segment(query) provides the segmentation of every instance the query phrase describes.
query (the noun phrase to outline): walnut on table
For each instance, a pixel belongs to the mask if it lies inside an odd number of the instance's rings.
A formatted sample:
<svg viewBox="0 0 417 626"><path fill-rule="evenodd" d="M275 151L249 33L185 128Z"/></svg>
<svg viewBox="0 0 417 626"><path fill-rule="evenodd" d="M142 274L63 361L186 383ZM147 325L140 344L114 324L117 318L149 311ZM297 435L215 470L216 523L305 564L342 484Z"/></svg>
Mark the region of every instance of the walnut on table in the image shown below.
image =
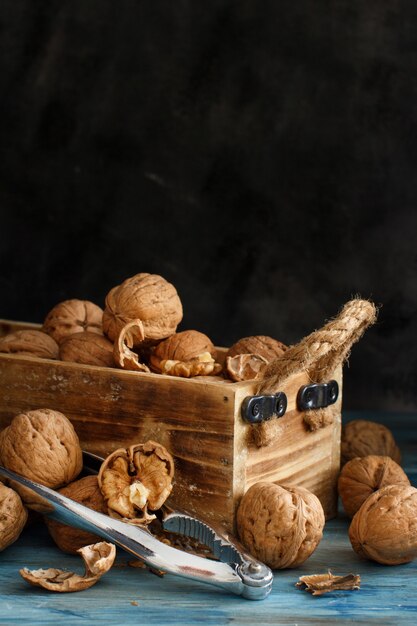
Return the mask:
<svg viewBox="0 0 417 626"><path fill-rule="evenodd" d="M112 567L116 554L116 550L113 544L106 542L100 542L98 543L86 546L77 551L82 557L85 567L85 571L84 576L68 571L53 568L33 570L22 568L19 572L22 577L28 582L34 586L38 586L50 591L59 592L76 592L92 587Z"/></svg>
<svg viewBox="0 0 417 626"><path fill-rule="evenodd" d="M15 416L9 426L0 433L0 462L7 468L29 479L42 484L53 489L61 487L75 480L82 468L82 452L78 437L71 423L62 413L46 408L26 412ZM26 488L12 482L13 488L17 490L27 506L41 512L45 512L45 505L44 500Z"/></svg>
<svg viewBox="0 0 417 626"><path fill-rule="evenodd" d="M273 569L293 568L303 563L315 550L321 539L325 522L325 518L322 506L317 497L306 489L300 487L279 485L275 483L259 482L250 487L241 500L237 513L237 528L239 536L244 546L258 559Z"/></svg>
<svg viewBox="0 0 417 626"><path fill-rule="evenodd" d="M107 338L100 334L88 331L82 332L69 335L61 341L59 349L59 354L62 361L105 367L115 367L113 355L113 344Z"/></svg>
<svg viewBox="0 0 417 626"><path fill-rule="evenodd" d="M175 334L159 343L153 350L150 357L150 366L153 371L158 373L188 378L196 376L202 376L215 375L219 374L222 368L220 364L215 362L217 350L209 338L204 334L198 331L192 330L187 330Z"/></svg>
<svg viewBox="0 0 417 626"><path fill-rule="evenodd" d="M118 449L106 458L101 466L98 478L99 485L108 509L108 514L112 517L144 526L148 525L156 517L151 511L159 510L172 491L172 482L174 474L174 465L173 458L163 446L153 441L149 441L143 444L138 444L125 449Z"/></svg>
<svg viewBox="0 0 417 626"><path fill-rule="evenodd" d="M48 359L59 359L59 346L53 338L44 332L30 329L23 329L8 334L0 338L0 353L17 354Z"/></svg>
<svg viewBox="0 0 417 626"><path fill-rule="evenodd" d="M90 301L74 299L70 299L57 304L48 314L45 319L43 326L43 331L53 337L58 344L68 335L85 331L103 334L102 326L103 314L103 310L98 306Z"/></svg>
<svg viewBox="0 0 417 626"><path fill-rule="evenodd" d="M134 342L134 347L145 342L153 344L173 334L182 319L183 312L181 302L174 286L160 276L146 273L139 273L110 290L106 297L103 318L103 331L114 342L122 329L128 323L138 319L142 322L145 336L144 340Z"/></svg>
<svg viewBox="0 0 417 626"><path fill-rule="evenodd" d="M4 550L10 545L15 542L20 535L25 525L28 515L26 510L18 493L0 482L0 551Z"/></svg>
<svg viewBox="0 0 417 626"><path fill-rule="evenodd" d="M417 489L408 485L389 485L380 489L367 498L353 518L349 530L349 537L353 548L360 557L370 559L386 565L395 565L410 562L417 556Z"/></svg>
<svg viewBox="0 0 417 626"><path fill-rule="evenodd" d="M394 460L387 456L369 455L368 456L355 458L347 462L342 469L341 473L338 480L338 491L342 501L344 509L348 516L352 517L371 494L385 486L393 484L402 484L409 485L410 481L404 471Z"/></svg>
<svg viewBox="0 0 417 626"><path fill-rule="evenodd" d="M390 430L381 424L368 420L353 420L345 425L342 430L341 443L341 464L343 465L348 461L356 457L362 457L370 455L388 456L401 465L401 454L399 449Z"/></svg>
<svg viewBox="0 0 417 626"><path fill-rule="evenodd" d="M92 533L58 522L46 516L44 517L49 532L56 545L63 551L70 554L75 554L84 546L98 542L100 538ZM98 484L97 476L93 475L89 475L71 483L65 487L59 490L59 493L74 500L95 511L107 514L107 507L104 499Z"/></svg>

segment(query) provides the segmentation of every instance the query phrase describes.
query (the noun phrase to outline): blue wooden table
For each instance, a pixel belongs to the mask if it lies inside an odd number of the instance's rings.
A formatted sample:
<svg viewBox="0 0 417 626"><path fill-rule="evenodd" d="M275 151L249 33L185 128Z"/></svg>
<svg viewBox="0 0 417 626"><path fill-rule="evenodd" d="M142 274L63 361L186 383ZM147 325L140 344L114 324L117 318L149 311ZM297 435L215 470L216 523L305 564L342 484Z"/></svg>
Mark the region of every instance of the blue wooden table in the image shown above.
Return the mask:
<svg viewBox="0 0 417 626"><path fill-rule="evenodd" d="M119 551L115 566L97 585L86 591L70 594L57 594L31 587L20 577L18 570L25 566L32 568L49 567L82 570L82 559L63 554L56 548L42 524L35 524L27 529L18 541L0 555L0 624L62 624L117 624L194 625L202 622L219 626L224 624L273 625L332 624L417 624L417 563L390 567L360 560L351 548L348 536L348 519L341 512L338 518L327 523L323 540L311 558L296 570L276 571L272 594L265 601L255 602L227 595L214 588L169 575L161 578L145 570L128 567L129 556ZM403 453L404 467L414 486L417 486L417 415L411 414L344 414L344 421L359 417L370 419L388 425L392 430ZM361 575L361 589L357 591L341 591L314 597L294 586L299 576L316 573L325 573L329 568L336 574L357 573Z"/></svg>

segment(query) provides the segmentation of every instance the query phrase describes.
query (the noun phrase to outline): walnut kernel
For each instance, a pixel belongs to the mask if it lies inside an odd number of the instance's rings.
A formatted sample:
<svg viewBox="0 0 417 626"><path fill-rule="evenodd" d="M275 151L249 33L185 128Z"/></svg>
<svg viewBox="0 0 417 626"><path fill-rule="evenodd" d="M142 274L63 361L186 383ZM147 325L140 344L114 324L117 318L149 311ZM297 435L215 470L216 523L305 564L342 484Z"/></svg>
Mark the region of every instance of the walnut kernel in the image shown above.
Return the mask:
<svg viewBox="0 0 417 626"><path fill-rule="evenodd" d="M99 485L107 505L109 515L113 517L127 519L140 525L147 525L156 517L149 511L154 511L160 508L171 493L174 470L173 458L163 446L153 441L149 441L144 444L138 444L126 449L118 449L105 459L101 467L98 477Z"/></svg>
<svg viewBox="0 0 417 626"><path fill-rule="evenodd" d="M409 485L410 481L405 473L402 469L394 460L387 456L370 455L365 457L357 457L347 462L344 466L339 477L338 484L338 489L343 505L345 511L349 517L353 516L369 496L376 491L385 486L395 484L402 484Z"/></svg>
<svg viewBox="0 0 417 626"><path fill-rule="evenodd" d="M188 377L203 375L217 375L221 370L221 365L215 362L217 351L210 339L204 334L198 331L192 330L187 330L175 334L161 342L154 349L150 357L150 365L152 370L159 373L177 376Z"/></svg>
<svg viewBox="0 0 417 626"><path fill-rule="evenodd" d="M315 550L321 539L325 521L323 509L317 497L306 489L300 487L279 485L274 483L258 482L250 487L241 500L237 513L237 527L240 538L243 544L254 556L274 569L293 568L304 562Z"/></svg>

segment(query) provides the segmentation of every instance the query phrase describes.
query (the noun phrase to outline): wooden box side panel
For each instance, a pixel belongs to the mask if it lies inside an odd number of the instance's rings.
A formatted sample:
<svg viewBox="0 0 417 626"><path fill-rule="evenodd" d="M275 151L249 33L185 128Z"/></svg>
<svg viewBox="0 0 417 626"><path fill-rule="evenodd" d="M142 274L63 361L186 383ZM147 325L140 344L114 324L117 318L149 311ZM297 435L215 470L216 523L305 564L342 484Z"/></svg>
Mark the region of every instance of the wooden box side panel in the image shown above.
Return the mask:
<svg viewBox="0 0 417 626"><path fill-rule="evenodd" d="M311 382L305 374L299 374L290 378L281 390L287 394L288 402L287 412L279 421L280 428L275 441L270 445L259 448L253 442L250 426L240 426L240 435L236 434L236 440L240 437L242 447L246 439L246 450L245 467L239 466L236 461L235 493L237 501L250 486L259 481L286 483L304 487L310 490L320 499L327 519L333 517L337 514L337 482L340 466L341 413L342 397L342 370L340 366L331 378L337 379L339 386L339 396L337 402L326 409L333 415L333 423L313 432L309 431L304 422L302 413L296 408L296 399L299 388ZM248 393L248 389L241 389L235 401L238 406ZM240 471L240 481L237 475Z"/></svg>
<svg viewBox="0 0 417 626"><path fill-rule="evenodd" d="M85 449L103 456L118 448L152 439L161 443L173 454L175 461L175 482L170 504L211 520L215 520L230 528L233 521L233 451L234 429L234 385L187 380L170 377L74 364L13 355L0 355L0 426L5 427L15 415L23 411L46 407L61 411L71 420Z"/></svg>

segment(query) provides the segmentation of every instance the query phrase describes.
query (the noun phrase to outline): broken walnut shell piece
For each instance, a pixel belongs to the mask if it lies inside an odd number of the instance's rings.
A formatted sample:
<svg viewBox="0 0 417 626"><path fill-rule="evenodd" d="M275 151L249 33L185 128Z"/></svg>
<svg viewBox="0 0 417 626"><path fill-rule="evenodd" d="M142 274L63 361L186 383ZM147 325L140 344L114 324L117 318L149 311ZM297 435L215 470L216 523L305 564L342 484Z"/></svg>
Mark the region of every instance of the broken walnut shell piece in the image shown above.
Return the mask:
<svg viewBox="0 0 417 626"><path fill-rule="evenodd" d="M174 333L183 316L182 304L175 287L161 276L147 273L139 273L110 290L105 299L105 308L103 316L103 331L114 342L123 327L133 320L140 319L143 324L145 335L145 342L154 343L166 338Z"/></svg>
<svg viewBox="0 0 417 626"><path fill-rule="evenodd" d="M136 319L123 326L119 332L115 340L113 350L113 357L117 366L123 369L144 372L150 372L149 368L144 364L139 361L139 355L131 350L135 343L139 344L144 341L145 335L143 325L140 319Z"/></svg>
<svg viewBox="0 0 417 626"><path fill-rule="evenodd" d="M268 364L268 362L264 357L257 354L241 354L239 355L226 357L226 371L231 380L238 382L256 379L260 377Z"/></svg>
<svg viewBox="0 0 417 626"><path fill-rule="evenodd" d="M38 586L51 591L58 592L75 592L90 588L111 568L114 562L116 554L116 549L113 544L106 542L101 542L86 546L76 551L81 554L85 567L85 572L84 576L71 572L53 568L45 569L31 570L24 568L19 571L20 575L28 582L34 586Z"/></svg>
<svg viewBox="0 0 417 626"><path fill-rule="evenodd" d="M369 455L365 457L357 457L347 462L342 469L338 481L338 491L342 501L345 512L349 517L353 517L354 515L369 496L376 491L385 486L395 484L402 484L409 485L410 481L404 471L394 460L387 456Z"/></svg>
<svg viewBox="0 0 417 626"><path fill-rule="evenodd" d="M66 336L62 340L59 347L59 354L62 361L105 367L114 367L113 349L113 345L107 338L100 334L88 331L84 331Z"/></svg>
<svg viewBox="0 0 417 626"><path fill-rule="evenodd" d="M163 446L153 441L147 441L146 443L134 445L126 449L118 449L105 459L100 469L98 481L108 509L108 514L112 517L140 525L148 525L156 516L148 511L157 511L164 503L172 491L172 483L174 472L174 465L173 458Z"/></svg>
<svg viewBox="0 0 417 626"><path fill-rule="evenodd" d="M318 596L327 593L340 590L356 590L360 589L360 575L350 574L340 576L333 575L330 570L327 574L317 574L301 576L295 586L301 587L313 595Z"/></svg>
<svg viewBox="0 0 417 626"><path fill-rule="evenodd" d="M92 302L86 300L70 299L57 304L48 314L45 319L42 330L55 339L58 344L68 335L85 331L103 334L102 326L103 310L98 306Z"/></svg>
<svg viewBox="0 0 417 626"><path fill-rule="evenodd" d="M27 329L23 329L8 334L0 338L0 353L17 354L28 356L55 360L59 358L59 347L56 341L46 333L38 330Z"/></svg>
<svg viewBox="0 0 417 626"><path fill-rule="evenodd" d="M70 554L76 554L78 550L87 545L101 541L99 537L90 532L58 522L47 516L44 519L50 535L58 547L63 551ZM107 514L107 508L98 484L97 476L93 475L89 475L73 482L58 491L60 493L74 500L95 511L102 513Z"/></svg>
<svg viewBox="0 0 417 626"><path fill-rule="evenodd" d="M215 360L217 353L215 346L205 334L194 330L187 330L175 334L161 342L154 348L150 357L150 366L153 371L163 374L189 378L196 376L206 376L219 374L222 368Z"/></svg>

